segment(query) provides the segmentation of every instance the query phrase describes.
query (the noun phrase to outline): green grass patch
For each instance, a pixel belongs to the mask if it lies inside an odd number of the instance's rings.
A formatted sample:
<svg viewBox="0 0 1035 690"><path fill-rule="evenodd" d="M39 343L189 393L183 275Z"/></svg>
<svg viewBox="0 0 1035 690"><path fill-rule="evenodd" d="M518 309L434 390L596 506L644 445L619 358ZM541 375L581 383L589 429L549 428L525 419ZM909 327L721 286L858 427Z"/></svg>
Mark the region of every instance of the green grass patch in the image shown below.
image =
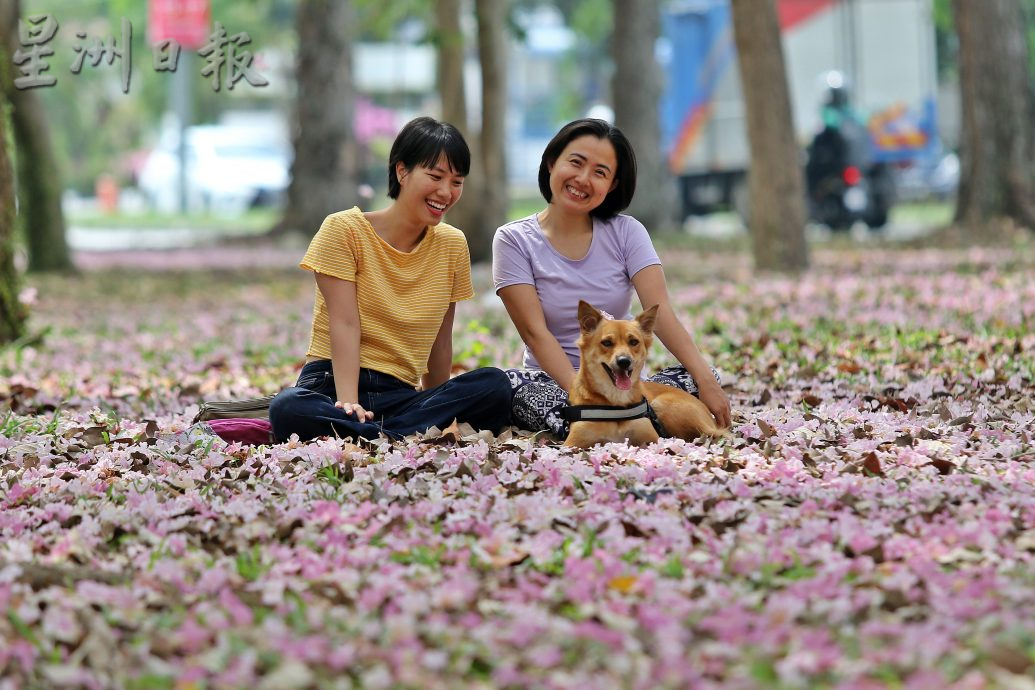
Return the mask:
<svg viewBox="0 0 1035 690"><path fill-rule="evenodd" d="M953 201L923 201L898 204L891 209L889 223L893 225L897 224L920 225L932 227L939 227L947 225L952 221L955 210L955 205Z"/></svg>
<svg viewBox="0 0 1035 690"><path fill-rule="evenodd" d="M260 234L270 229L278 220L281 212L277 209L269 208L258 208L249 210L239 215L226 215L206 213L188 214L147 211L140 213L116 213L112 214L92 213L81 213L69 216L67 225L84 228L122 229L135 231L146 230L163 230L184 228L199 229L209 229L225 234Z"/></svg>

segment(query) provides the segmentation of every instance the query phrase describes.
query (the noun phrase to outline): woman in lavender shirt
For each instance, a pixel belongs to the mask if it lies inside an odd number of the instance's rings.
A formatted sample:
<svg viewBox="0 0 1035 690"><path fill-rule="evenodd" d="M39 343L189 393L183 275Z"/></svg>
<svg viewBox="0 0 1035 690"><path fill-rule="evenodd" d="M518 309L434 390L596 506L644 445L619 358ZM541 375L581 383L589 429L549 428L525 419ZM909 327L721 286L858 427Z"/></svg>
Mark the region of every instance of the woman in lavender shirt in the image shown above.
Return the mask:
<svg viewBox="0 0 1035 690"><path fill-rule="evenodd" d="M661 263L644 226L633 217L619 214L630 204L635 190L636 164L633 149L621 131L603 120L581 119L564 126L545 148L539 172L539 188L549 205L538 213L498 228L493 241L493 283L526 346L522 368L507 371L514 389L513 423L530 430L548 429L563 438L568 430L558 411L567 403L567 393L579 364L577 305L581 298L618 318L629 318L633 291L642 305L660 304L656 334L681 366L667 368L649 379L678 387L699 396L722 427L730 426L730 404L718 381L718 375L703 358L693 340L672 310Z"/></svg>

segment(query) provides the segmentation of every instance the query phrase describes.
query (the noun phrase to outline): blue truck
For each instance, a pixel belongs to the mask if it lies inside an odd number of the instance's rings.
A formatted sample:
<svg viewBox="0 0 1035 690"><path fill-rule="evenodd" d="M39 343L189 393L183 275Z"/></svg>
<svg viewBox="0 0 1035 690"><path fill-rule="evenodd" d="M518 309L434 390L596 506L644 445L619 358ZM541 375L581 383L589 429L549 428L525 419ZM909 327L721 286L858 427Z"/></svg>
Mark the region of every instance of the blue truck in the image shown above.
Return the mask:
<svg viewBox="0 0 1035 690"><path fill-rule="evenodd" d="M936 82L935 45L931 0L776 0L795 130L803 151L823 127L823 113L832 75L838 75L865 130L868 161L887 170L923 164L941 155L936 129ZM746 199L746 178L750 160L729 0L684 0L670 3L663 16L663 37L659 51L666 81L661 104L662 139L669 170L678 180L684 216L707 213L724 207L742 210ZM869 223L881 224L880 212L871 197ZM849 172L845 178L866 185L866 175ZM882 200L884 220L894 196ZM851 203L858 193L844 198Z"/></svg>

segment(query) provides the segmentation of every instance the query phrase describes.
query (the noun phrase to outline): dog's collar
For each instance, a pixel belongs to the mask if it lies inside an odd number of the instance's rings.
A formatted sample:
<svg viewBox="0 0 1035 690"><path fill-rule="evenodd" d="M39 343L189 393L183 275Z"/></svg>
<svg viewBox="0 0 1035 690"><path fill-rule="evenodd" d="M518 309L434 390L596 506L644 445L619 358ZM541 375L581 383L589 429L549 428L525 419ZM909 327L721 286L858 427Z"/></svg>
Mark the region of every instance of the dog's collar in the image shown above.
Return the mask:
<svg viewBox="0 0 1035 690"><path fill-rule="evenodd" d="M563 418L570 423L581 421L622 421L633 420L646 417L650 414L650 408L645 397L640 402L627 406L587 405L569 405L563 408L561 412Z"/></svg>
<svg viewBox="0 0 1035 690"><path fill-rule="evenodd" d="M666 436L665 430L655 412L645 397L641 401L629 406L583 405L569 405L562 408L560 414L569 424L580 421L603 422L628 421L643 418L648 418L660 436Z"/></svg>

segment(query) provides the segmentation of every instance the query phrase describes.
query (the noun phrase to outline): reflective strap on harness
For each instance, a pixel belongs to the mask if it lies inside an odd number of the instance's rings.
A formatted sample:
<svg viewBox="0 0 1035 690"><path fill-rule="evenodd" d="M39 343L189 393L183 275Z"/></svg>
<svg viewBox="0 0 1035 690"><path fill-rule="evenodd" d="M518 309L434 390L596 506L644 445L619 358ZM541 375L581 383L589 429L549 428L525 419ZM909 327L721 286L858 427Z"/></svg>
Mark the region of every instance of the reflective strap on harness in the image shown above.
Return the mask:
<svg viewBox="0 0 1035 690"><path fill-rule="evenodd" d="M640 402L632 406L598 406L590 405L566 406L561 411L562 417L570 423L580 421L625 421L648 417L650 410L646 397Z"/></svg>
<svg viewBox="0 0 1035 690"><path fill-rule="evenodd" d="M667 435L664 428L653 409L645 397L638 403L631 406L568 405L561 409L560 414L567 422L572 423L582 421L628 421L643 418L648 418L659 435L663 437Z"/></svg>

